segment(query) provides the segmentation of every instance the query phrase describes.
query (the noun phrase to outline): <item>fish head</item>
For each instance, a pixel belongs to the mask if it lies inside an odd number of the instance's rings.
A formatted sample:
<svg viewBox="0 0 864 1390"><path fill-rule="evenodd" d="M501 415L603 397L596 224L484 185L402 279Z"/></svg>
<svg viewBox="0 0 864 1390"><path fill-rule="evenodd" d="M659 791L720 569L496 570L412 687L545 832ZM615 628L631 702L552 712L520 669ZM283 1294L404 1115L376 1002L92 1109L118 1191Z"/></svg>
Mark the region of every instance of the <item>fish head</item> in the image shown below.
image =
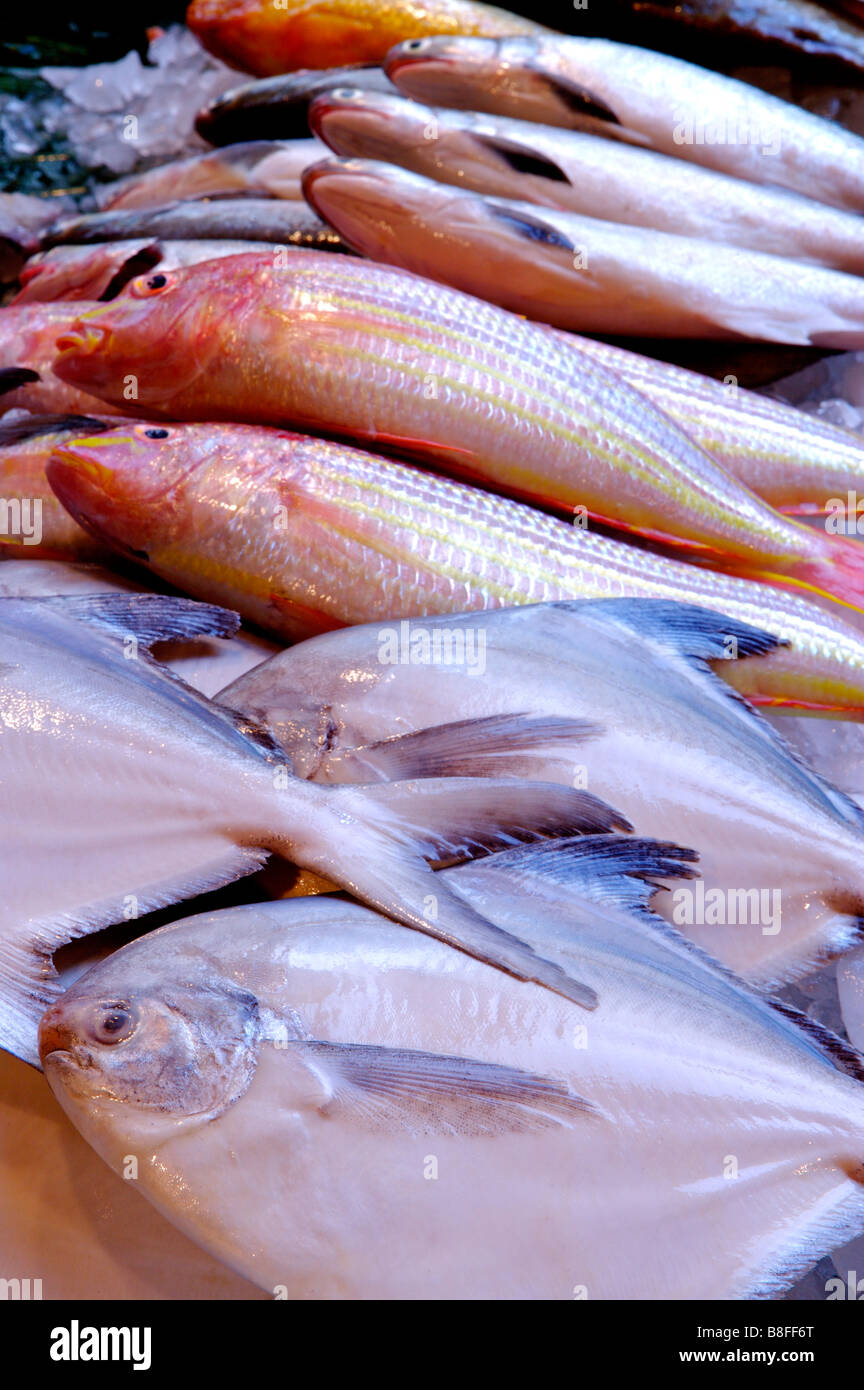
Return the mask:
<svg viewBox="0 0 864 1390"><path fill-rule="evenodd" d="M302 180L304 197L324 219L332 223L348 243L367 254L381 242L382 223L391 234L394 222L405 224L415 214L428 212L430 200L442 196L448 199L458 198L460 194L431 180L382 161L332 158L315 163L303 171Z"/></svg>
<svg viewBox="0 0 864 1390"><path fill-rule="evenodd" d="M183 485L197 477L203 467L212 462L225 442L225 426L166 425L159 421L140 421L90 436L71 437L58 443L46 465L46 476L58 499L84 530L133 559L148 561L167 545L184 545L183 525L189 523L188 510L180 505Z"/></svg>
<svg viewBox="0 0 864 1390"><path fill-rule="evenodd" d="M433 36L405 40L391 49L384 62L385 73L401 92L420 101L465 107L465 95L475 90L480 94L485 86L496 79L500 71L506 65L510 44L519 44L520 40L455 36Z"/></svg>
<svg viewBox="0 0 864 1390"><path fill-rule="evenodd" d="M39 1033L40 1060L51 1088L72 1120L112 1166L118 1167L134 1133L152 1138L175 1133L180 1127L213 1119L243 1095L255 1074L261 1030L257 997L221 975L208 954L187 948L174 934L163 947L152 934L113 954L74 983L42 1016Z"/></svg>
<svg viewBox="0 0 864 1390"><path fill-rule="evenodd" d="M386 159L395 152L427 148L436 136L439 120L436 111L394 94L380 93L347 86L334 86L321 93L310 103L308 117L311 130L335 150L338 155Z"/></svg>
<svg viewBox="0 0 864 1390"><path fill-rule="evenodd" d="M237 331L246 299L245 266L229 285L224 269L229 261L263 259L254 255L203 262L176 270L155 269L132 280L117 298L77 315L55 338L57 354L52 367L59 377L113 403L131 413L141 413L149 407L169 410L172 398L189 387L202 373L206 373L220 350L223 326L228 323Z"/></svg>

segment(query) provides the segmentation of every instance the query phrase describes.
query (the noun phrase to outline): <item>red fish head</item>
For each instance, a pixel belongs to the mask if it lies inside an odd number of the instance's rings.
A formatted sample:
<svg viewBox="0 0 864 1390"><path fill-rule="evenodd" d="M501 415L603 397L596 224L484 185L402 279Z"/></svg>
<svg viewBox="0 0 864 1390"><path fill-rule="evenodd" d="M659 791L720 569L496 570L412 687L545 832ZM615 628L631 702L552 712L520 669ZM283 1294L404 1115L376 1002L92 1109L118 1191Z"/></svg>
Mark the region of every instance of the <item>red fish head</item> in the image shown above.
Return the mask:
<svg viewBox="0 0 864 1390"><path fill-rule="evenodd" d="M237 328L243 313L249 277L260 263L270 267L273 256L253 254L202 263L177 271L154 270L132 281L118 298L81 314L56 339L58 355L53 364L57 376L111 402L128 413L145 412L152 407L170 414L170 399L191 385L208 368L220 349L220 330L226 322Z"/></svg>

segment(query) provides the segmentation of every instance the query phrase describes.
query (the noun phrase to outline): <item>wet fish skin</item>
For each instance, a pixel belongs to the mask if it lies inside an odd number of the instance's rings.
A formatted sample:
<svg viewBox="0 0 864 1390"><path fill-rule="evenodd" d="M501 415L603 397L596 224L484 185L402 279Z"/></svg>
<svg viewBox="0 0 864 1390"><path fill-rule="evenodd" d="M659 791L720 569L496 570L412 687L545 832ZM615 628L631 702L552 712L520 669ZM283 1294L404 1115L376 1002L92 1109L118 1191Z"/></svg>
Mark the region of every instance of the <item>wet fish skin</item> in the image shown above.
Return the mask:
<svg viewBox="0 0 864 1390"><path fill-rule="evenodd" d="M68 218L54 225L43 238L43 246L50 247L71 243L111 242L124 239L149 237L188 241L201 239L258 241L336 251L345 249L334 230L325 226L302 200L244 197L179 201L158 207L122 208Z"/></svg>
<svg viewBox="0 0 864 1390"><path fill-rule="evenodd" d="M699 604L771 633L789 645L753 661L724 662L720 669L732 684L760 703L799 706L864 719L864 643L859 632L839 617L836 607L822 609L791 594L644 552L563 522L521 504L329 441L248 426L142 423L68 446L48 462L48 478L66 507L102 542L135 554L162 577L188 593L227 604L250 621L288 639L344 625L576 598L659 598Z"/></svg>
<svg viewBox="0 0 864 1390"><path fill-rule="evenodd" d="M319 140L308 137L297 141L259 140L232 145L221 151L199 154L122 179L100 189L97 198L101 210L159 207L186 198L197 198L214 194L255 192L259 195L297 200L302 197L299 180L302 169L327 153Z"/></svg>
<svg viewBox="0 0 864 1390"><path fill-rule="evenodd" d="M278 262L270 256L240 256L134 281L118 301L97 307L58 338L55 371L63 378L113 400L131 374L136 380L136 411L187 419L220 418L320 429L397 449L519 495L567 509L580 506L617 527L704 552L716 564L792 579L856 604L860 596L862 553L851 541L817 534L780 516L734 480L643 396L597 366L574 340L567 351L545 331L478 299L371 262L298 251Z"/></svg>
<svg viewBox="0 0 864 1390"><path fill-rule="evenodd" d="M0 320L0 405L4 411L19 407L35 413L93 415L126 415L127 409L112 407L85 391L74 388L56 376L53 370L57 335L72 325L80 314L80 304L60 302L51 304L35 303L3 308ZM36 374L37 380L27 380L9 390L9 382L15 382L14 373L19 369L26 369Z"/></svg>
<svg viewBox="0 0 864 1390"><path fill-rule="evenodd" d="M198 134L212 145L223 146L242 140L307 138L309 133L308 114L309 104L317 94L333 86L349 85L371 92L388 92L395 95L396 90L379 66L371 65L360 67L343 67L321 70L305 70L263 79L234 88L199 113L195 123Z"/></svg>
<svg viewBox="0 0 864 1390"><path fill-rule="evenodd" d="M386 59L384 70L403 94L431 105L455 106L579 129L616 133L655 150L754 182L775 184L832 205L854 211L864 211L864 141L836 125L754 87L665 54L597 38L482 39L458 37L417 39L397 46Z"/></svg>
<svg viewBox="0 0 864 1390"><path fill-rule="evenodd" d="M361 254L449 285L532 319L578 333L640 337L756 339L799 345L864 347L864 282L857 276L702 238L610 221L451 188L388 163L359 159L332 159L310 166L302 181L308 202Z"/></svg>
<svg viewBox="0 0 864 1390"><path fill-rule="evenodd" d="M54 449L78 435L92 436L108 426L109 421L87 416L35 416L23 421L8 422L0 419L0 496L5 504L0 519L0 558L95 560L110 557L110 549L95 542L73 519L52 491L45 476L45 466ZM6 530L6 507L16 502L28 508L30 533Z"/></svg>
<svg viewBox="0 0 864 1390"><path fill-rule="evenodd" d="M324 68L380 62L394 43L418 34L466 33L487 35L545 33L552 31L506 11L474 0L391 0L383 7L378 0L300 0L288 0L278 8L262 0L193 0L187 11L186 22L205 48L226 62L261 77L310 68Z"/></svg>
<svg viewBox="0 0 864 1390"><path fill-rule="evenodd" d="M771 659L772 639L702 609L639 600L541 605L419 620L383 629L380 622L332 632L298 644L247 673L220 694L221 701L267 724L285 749L296 774L327 784L425 775L505 775L572 785L575 776L625 813L637 831L697 849L706 899L733 903L757 884L769 889L765 922L741 912L741 923L685 921L686 905L664 894L656 909L716 958L748 977L774 987L795 978L859 938L858 913L864 904L864 877L861 873L864 817L856 805L808 770L767 724L735 700L703 663L713 658L717 672L736 665L721 658L731 649L754 666ZM602 726L596 737L550 740L542 721L564 716L579 730L586 722ZM422 656L431 625L438 638L440 657ZM523 721L506 735L495 718ZM777 923L768 920L771 904L783 912ZM483 679L476 673L482 651Z"/></svg>
<svg viewBox="0 0 864 1390"><path fill-rule="evenodd" d="M569 881L558 863L544 875L523 851L447 872L448 883L567 954L596 986L600 1002L587 1023L589 1046L573 1047L587 1016L566 1002L511 981L429 939L411 938L357 905L318 898L262 905L179 922L121 950L77 983L43 1019L40 1037L45 1071L56 1097L84 1136L116 1171L130 1152L139 1156L138 1188L176 1225L236 1270L293 1298L572 1298L575 1282L602 1299L774 1297L822 1253L854 1234L862 1220L860 1165L864 1120L860 1082L836 1069L827 1049L758 996L634 914L640 898L621 873L602 903L592 900L591 868ZM428 1152L451 1177L432 1205L416 1200ZM741 1181L722 1182L723 1154L737 1155Z"/></svg>
<svg viewBox="0 0 864 1390"><path fill-rule="evenodd" d="M678 159L585 133L486 115L429 107L392 95L336 85L315 98L308 113L312 129L337 155L353 159L383 160L439 182L480 193L581 214L605 222L624 223L818 263L860 275L864 270L864 219L777 188L760 186Z"/></svg>
<svg viewBox="0 0 864 1390"><path fill-rule="evenodd" d="M92 595L0 600L0 709L4 730L0 766L4 789L0 875L4 894L0 960L0 1045L27 1061L35 1059L36 1019L59 988L50 957L62 943L234 880L258 868L271 851L392 912L403 923L468 945L509 968L542 978L572 998L585 999L585 987L450 895L428 866L541 835L630 828L625 819L586 793L544 785L433 779L373 788L321 788L292 777L275 742L138 653L158 641L234 633L238 615L170 596ZM45 844L51 844L52 874L42 873ZM428 909L432 882L437 916Z"/></svg>

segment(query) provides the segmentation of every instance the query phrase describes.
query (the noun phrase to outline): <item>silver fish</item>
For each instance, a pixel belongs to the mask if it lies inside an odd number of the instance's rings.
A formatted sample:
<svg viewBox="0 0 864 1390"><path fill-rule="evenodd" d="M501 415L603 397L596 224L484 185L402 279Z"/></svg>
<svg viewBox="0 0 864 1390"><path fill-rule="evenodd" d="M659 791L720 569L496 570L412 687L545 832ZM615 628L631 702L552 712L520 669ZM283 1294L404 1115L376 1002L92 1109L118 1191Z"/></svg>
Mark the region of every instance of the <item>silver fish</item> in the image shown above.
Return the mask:
<svg viewBox="0 0 864 1390"><path fill-rule="evenodd" d="M365 256L444 283L529 318L578 333L683 338L743 337L789 344L864 347L864 280L856 276L743 248L496 198L484 198L379 161L332 159L309 167L303 178L304 194L322 218L335 227L346 243Z"/></svg>
<svg viewBox="0 0 864 1390"><path fill-rule="evenodd" d="M145 655L151 642L234 632L237 615L166 596L89 595L81 597L0 600L0 775L4 791L0 833L0 1044L26 1060L35 1060L37 1014L58 990L50 956L63 942L243 876L259 866L270 850L312 869L416 928L475 945L481 952L583 1000L585 992L565 974L452 898L426 865L535 835L627 826L627 821L585 793L548 787L437 780L374 789L318 788L290 775L280 748L245 719L207 700ZM46 846L50 853L51 873L44 872Z"/></svg>
<svg viewBox="0 0 864 1390"><path fill-rule="evenodd" d="M252 82L231 89L198 114L195 124L197 132L212 145L222 146L241 141L302 138L308 136L308 107L315 96L334 85L343 86L347 83L367 91L395 93L395 88L379 66L362 66L325 69L305 69Z"/></svg>
<svg viewBox="0 0 864 1390"><path fill-rule="evenodd" d="M864 141L847 130L747 84L664 54L604 39L557 37L489 39L463 37L412 39L392 49L384 70L403 94L431 105L453 106L602 133L754 182L778 185L841 208L864 211Z"/></svg>
<svg viewBox="0 0 864 1390"><path fill-rule="evenodd" d="M864 219L776 187L760 186L682 160L584 133L475 113L427 107L394 95L337 87L318 96L310 107L310 126L338 156L386 161L445 184L481 193L572 212L604 221L639 226L813 262L857 274L864 272Z"/></svg>
<svg viewBox="0 0 864 1390"><path fill-rule="evenodd" d="M41 1022L40 1051L51 1089L83 1135L117 1172L135 1154L138 1189L186 1234L272 1295L297 1299L727 1299L775 1296L817 1258L860 1230L864 1222L862 1062L823 1029L794 1020L713 964L649 914L650 880L688 873L687 855L674 847L601 836L547 850L519 849L440 874L457 893L577 970L599 996L594 1014L487 968L438 942L407 933L354 903L319 898L241 908L179 922L120 950L74 985ZM835 1055L857 1074L840 1072Z"/></svg>
<svg viewBox="0 0 864 1390"><path fill-rule="evenodd" d="M322 223L302 200L252 197L186 199L161 206L110 210L61 219L43 235L42 246L48 248L68 243L85 244L146 237L188 241L205 239L265 242L335 251L346 249L337 233Z"/></svg>
<svg viewBox="0 0 864 1390"><path fill-rule="evenodd" d="M327 152L319 140L308 137L292 141L256 140L237 144L219 151L211 151L159 166L103 186L97 192L97 202L101 210L157 207L184 199L217 195L241 197L247 194L296 200L301 197L299 179L303 169Z"/></svg>
<svg viewBox="0 0 864 1390"><path fill-rule="evenodd" d="M847 949L858 939L864 900L864 813L853 801L807 768L771 728L707 669L705 662L764 653L776 644L768 635L695 607L649 600L556 603L343 629L299 643L246 674L220 694L219 700L266 723L286 750L296 775L329 784L424 776L508 776L587 787L622 810L638 831L693 846L700 854L703 886L668 898L661 911L712 955L753 979L774 985L804 973L827 954ZM602 731L587 742L567 739L566 729L550 742L547 721L562 718L599 724Z"/></svg>

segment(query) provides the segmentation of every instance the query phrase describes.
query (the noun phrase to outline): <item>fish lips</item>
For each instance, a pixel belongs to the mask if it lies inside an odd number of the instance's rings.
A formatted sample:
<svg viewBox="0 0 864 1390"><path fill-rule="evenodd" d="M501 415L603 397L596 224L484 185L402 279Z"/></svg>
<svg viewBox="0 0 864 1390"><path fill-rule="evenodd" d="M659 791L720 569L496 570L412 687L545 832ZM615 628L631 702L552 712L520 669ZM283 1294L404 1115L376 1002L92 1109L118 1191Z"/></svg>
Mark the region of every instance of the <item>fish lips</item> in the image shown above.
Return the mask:
<svg viewBox="0 0 864 1390"><path fill-rule="evenodd" d="M117 551L133 559L147 561L148 553L144 550L134 549L112 534L110 523L111 511L111 485L115 477L111 468L61 446L54 450L45 467L47 481L60 502L82 529L100 541L110 544Z"/></svg>

